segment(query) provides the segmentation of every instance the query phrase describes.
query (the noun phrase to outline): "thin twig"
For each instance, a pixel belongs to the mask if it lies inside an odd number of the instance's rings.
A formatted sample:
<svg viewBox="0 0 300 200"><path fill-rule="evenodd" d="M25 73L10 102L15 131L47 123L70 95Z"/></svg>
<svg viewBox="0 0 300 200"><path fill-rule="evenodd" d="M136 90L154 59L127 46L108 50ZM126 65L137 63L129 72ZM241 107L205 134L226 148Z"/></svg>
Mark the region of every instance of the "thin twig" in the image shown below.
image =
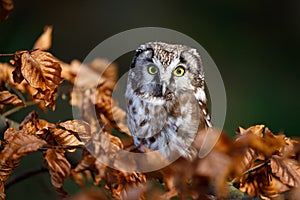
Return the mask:
<svg viewBox="0 0 300 200"><path fill-rule="evenodd" d="M46 145L46 146L39 148L38 151L45 151L49 149L63 149L65 150L76 149L74 148L78 149L82 149L86 147L83 145L72 145L64 146L60 146Z"/></svg>
<svg viewBox="0 0 300 200"><path fill-rule="evenodd" d="M5 57L12 56L16 55L13 53L9 53L7 54L0 54L0 57Z"/></svg>
<svg viewBox="0 0 300 200"><path fill-rule="evenodd" d="M17 106L7 111L0 116L5 117L6 117L18 111L23 108L25 107L23 106ZM30 101L25 103L26 106L30 106L35 105L39 103L39 101Z"/></svg>
<svg viewBox="0 0 300 200"><path fill-rule="evenodd" d="M7 189L13 185L24 180L29 178L33 176L41 173L48 172L48 169L46 167L42 166L42 167L34 169L31 169L22 173L19 174L12 178L7 181L6 180L5 187Z"/></svg>
<svg viewBox="0 0 300 200"><path fill-rule="evenodd" d="M242 173L243 174L239 177L234 178L231 182L232 183L233 183L240 179L240 177L241 177L252 172L257 170L263 167L264 167L269 164L269 160L266 161L255 166L249 169Z"/></svg>
<svg viewBox="0 0 300 200"><path fill-rule="evenodd" d="M266 161L251 168L245 171L242 175L244 175L250 173L259 169L269 164L269 160Z"/></svg>
<svg viewBox="0 0 300 200"><path fill-rule="evenodd" d="M15 53L0 54L0 57L9 57L21 54L25 52L27 52L31 53L40 49L37 48L36 49L26 50L18 51Z"/></svg>

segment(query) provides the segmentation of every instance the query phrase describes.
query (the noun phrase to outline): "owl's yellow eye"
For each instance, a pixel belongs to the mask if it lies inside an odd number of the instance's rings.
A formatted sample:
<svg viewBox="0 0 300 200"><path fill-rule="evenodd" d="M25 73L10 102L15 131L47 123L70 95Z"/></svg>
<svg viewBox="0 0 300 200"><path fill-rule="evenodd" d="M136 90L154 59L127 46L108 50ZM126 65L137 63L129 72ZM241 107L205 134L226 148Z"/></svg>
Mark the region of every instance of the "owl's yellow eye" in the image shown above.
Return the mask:
<svg viewBox="0 0 300 200"><path fill-rule="evenodd" d="M185 68L182 66L178 66L173 72L174 75L179 77L183 76L185 72Z"/></svg>
<svg viewBox="0 0 300 200"><path fill-rule="evenodd" d="M151 65L149 66L148 67L148 73L152 75L154 75L158 73L158 67L154 66L156 65Z"/></svg>

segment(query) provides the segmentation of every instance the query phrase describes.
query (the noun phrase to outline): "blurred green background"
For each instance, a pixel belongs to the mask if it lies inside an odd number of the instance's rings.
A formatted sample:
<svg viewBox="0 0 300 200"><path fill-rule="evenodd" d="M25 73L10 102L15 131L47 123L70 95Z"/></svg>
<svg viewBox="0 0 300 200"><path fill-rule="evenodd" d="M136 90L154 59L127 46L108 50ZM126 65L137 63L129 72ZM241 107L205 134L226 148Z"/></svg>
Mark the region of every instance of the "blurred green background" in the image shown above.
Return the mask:
<svg viewBox="0 0 300 200"><path fill-rule="evenodd" d="M15 0L15 8L7 21L0 24L0 53L10 53L23 49L31 49L36 38L42 33L44 25L54 25L52 52L57 57L67 62L76 59L82 60L94 47L107 38L122 31L134 28L150 26L170 28L183 33L199 42L209 53L217 65L223 78L227 94L227 115L224 130L229 134L233 135L238 126L247 127L256 124L265 124L276 133L282 131L291 136L298 136L300 130L298 126L300 106L300 61L299 57L300 41L300 1L281 1L277 0L247 1L234 0L226 1L174 1L169 0L161 1L117 1L81 0L63 1ZM32 185L32 180L16 184L7 191L8 199L18 199L20 194L31 199L53 199L56 195L44 195L54 193L48 186L49 179L35 178L39 186ZM69 102L58 100L57 109L54 113L50 112L42 116L54 122L71 118L71 111L65 108ZM117 61L122 72L128 69L131 55ZM16 120L22 119L30 110L30 108L11 117ZM38 189L42 194L34 194ZM0 61L8 61L4 57ZM24 159L24 163L32 161ZM37 164L42 163L33 159Z"/></svg>

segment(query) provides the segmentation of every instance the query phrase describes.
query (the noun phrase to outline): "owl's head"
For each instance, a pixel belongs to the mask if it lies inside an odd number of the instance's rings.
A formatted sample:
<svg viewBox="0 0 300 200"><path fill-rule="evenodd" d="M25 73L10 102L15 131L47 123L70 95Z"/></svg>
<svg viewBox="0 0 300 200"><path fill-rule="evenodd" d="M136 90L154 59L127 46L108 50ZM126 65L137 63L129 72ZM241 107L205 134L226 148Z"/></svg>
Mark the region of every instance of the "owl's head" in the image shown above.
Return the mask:
<svg viewBox="0 0 300 200"><path fill-rule="evenodd" d="M181 45L169 44L161 42L150 42L140 46L137 50L131 64L128 81L135 94L145 99L150 99L154 98L165 99L171 98L178 91L191 91L201 98L204 93L204 74L200 56L196 49Z"/></svg>

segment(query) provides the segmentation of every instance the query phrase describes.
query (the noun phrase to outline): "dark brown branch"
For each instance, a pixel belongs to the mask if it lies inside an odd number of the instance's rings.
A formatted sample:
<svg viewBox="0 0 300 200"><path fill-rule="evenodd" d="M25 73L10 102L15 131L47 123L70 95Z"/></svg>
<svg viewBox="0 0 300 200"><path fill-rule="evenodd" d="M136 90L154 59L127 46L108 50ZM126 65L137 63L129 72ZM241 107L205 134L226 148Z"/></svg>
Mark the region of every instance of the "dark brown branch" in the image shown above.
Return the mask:
<svg viewBox="0 0 300 200"><path fill-rule="evenodd" d="M7 189L13 185L24 180L29 178L33 176L41 173L48 172L48 169L47 168L42 166L43 167L41 167L34 169L29 170L19 174L14 177L10 179L5 182L5 188Z"/></svg>
<svg viewBox="0 0 300 200"><path fill-rule="evenodd" d="M45 146L38 149L38 151L45 151L49 149L65 149L63 150L76 149L74 148L78 149L82 149L86 147L82 145L75 145L63 146L59 146L45 145Z"/></svg>

